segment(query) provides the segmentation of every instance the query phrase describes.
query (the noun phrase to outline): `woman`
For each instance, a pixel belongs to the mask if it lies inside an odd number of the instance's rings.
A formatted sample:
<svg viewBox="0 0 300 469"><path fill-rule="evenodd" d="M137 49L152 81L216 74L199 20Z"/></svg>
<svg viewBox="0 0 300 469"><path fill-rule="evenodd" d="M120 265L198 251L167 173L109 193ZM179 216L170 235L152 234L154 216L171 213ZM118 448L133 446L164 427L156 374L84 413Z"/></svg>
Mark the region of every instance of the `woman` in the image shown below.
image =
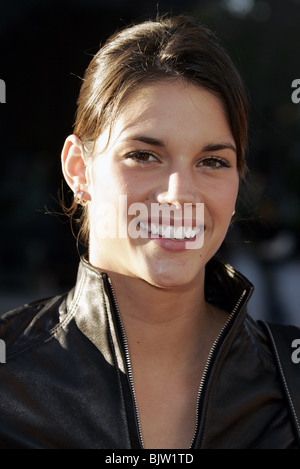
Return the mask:
<svg viewBox="0 0 300 469"><path fill-rule="evenodd" d="M74 207L82 206L81 232L88 244L88 254L80 260L77 283L68 294L31 304L9 313L2 318L1 335L7 346L7 363L1 367L1 400L0 437L1 447L50 448L297 448L295 434L281 388L274 361L263 331L246 313L246 305L253 290L252 285L234 269L214 257L224 239L234 213L240 180L246 172L245 153L247 142L247 101L242 81L227 54L208 30L183 16L147 22L127 28L111 38L93 59L85 74L79 98L74 134L67 138L62 153L62 167L65 180L74 193Z"/></svg>

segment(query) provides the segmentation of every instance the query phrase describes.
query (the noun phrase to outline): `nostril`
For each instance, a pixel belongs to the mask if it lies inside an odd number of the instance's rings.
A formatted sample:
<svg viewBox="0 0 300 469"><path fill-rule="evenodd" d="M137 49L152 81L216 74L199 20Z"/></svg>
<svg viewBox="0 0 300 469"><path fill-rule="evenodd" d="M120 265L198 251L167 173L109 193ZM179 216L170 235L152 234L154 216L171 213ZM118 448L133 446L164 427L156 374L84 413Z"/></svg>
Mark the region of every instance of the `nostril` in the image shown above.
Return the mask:
<svg viewBox="0 0 300 469"><path fill-rule="evenodd" d="M188 204L195 205L196 202L200 202L200 196L198 188L195 185L191 176L186 171L175 172L168 176L167 180L165 182L165 186L162 191L157 194L157 201L160 203L164 203L171 204L180 209L184 204Z"/></svg>

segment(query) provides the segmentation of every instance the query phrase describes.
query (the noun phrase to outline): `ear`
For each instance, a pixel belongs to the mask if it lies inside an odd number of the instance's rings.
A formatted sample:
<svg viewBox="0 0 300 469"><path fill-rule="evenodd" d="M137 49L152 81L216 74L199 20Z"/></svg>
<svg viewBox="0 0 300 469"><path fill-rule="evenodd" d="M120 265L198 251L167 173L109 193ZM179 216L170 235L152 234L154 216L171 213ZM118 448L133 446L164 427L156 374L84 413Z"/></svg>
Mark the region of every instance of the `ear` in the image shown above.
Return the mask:
<svg viewBox="0 0 300 469"><path fill-rule="evenodd" d="M86 166L83 154L83 147L80 138L73 134L68 136L64 144L61 155L62 169L63 174L66 181L69 186L72 190L74 192L78 190L87 185L87 181Z"/></svg>

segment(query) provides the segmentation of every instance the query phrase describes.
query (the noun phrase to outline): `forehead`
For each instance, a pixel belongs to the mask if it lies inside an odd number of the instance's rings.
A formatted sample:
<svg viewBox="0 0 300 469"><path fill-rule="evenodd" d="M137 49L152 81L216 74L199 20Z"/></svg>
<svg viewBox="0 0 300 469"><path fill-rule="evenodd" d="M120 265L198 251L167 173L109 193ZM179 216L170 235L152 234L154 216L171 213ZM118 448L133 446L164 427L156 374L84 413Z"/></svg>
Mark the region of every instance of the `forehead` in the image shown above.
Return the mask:
<svg viewBox="0 0 300 469"><path fill-rule="evenodd" d="M234 141L223 104L219 98L202 87L178 80L170 82L161 82L144 85L130 95L120 108L113 125L110 129L110 143L113 144L117 141L130 138L133 134L142 133L166 141L177 141L183 138L186 142L196 142L203 137L210 141L218 140Z"/></svg>

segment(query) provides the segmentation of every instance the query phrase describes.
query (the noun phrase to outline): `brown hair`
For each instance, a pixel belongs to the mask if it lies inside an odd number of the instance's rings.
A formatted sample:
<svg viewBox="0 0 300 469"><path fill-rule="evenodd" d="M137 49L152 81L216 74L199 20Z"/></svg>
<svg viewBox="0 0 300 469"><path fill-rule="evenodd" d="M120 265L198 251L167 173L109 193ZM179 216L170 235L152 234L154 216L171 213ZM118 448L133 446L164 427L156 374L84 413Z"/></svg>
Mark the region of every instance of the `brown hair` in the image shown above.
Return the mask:
<svg viewBox="0 0 300 469"><path fill-rule="evenodd" d="M240 176L243 177L246 171L245 155L247 144L248 122L248 106L246 92L241 78L228 54L220 44L212 32L192 19L184 16L158 18L154 21L148 21L128 27L112 36L93 58L85 73L77 104L77 109L74 133L81 139L86 157L93 157L93 149L97 138L107 126L111 126L126 99L143 84L159 80L180 78L207 89L219 97L223 103L237 148L237 165ZM89 228L88 209L84 207L81 218L81 233L87 241Z"/></svg>

